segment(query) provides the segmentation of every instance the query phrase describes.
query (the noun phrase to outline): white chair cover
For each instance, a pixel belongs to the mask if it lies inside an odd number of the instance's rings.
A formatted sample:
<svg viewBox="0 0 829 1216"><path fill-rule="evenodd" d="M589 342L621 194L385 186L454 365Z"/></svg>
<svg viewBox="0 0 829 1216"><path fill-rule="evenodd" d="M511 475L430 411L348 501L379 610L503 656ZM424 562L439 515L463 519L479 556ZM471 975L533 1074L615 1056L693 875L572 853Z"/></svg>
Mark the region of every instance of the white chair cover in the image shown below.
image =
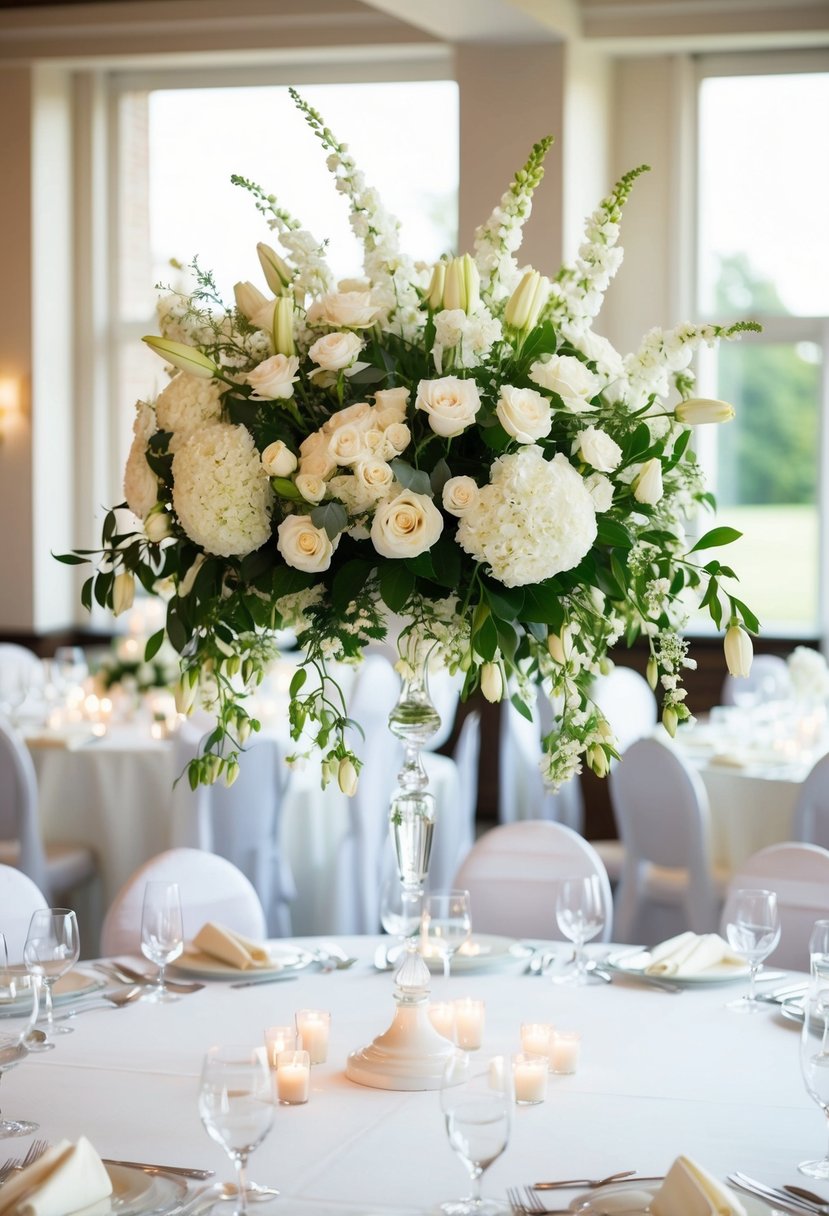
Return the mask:
<svg viewBox="0 0 829 1216"><path fill-rule="evenodd" d="M647 681L641 674L630 668L617 666L607 675L598 677L593 684L591 692L592 699L603 713L618 740L620 753L626 751L632 743L651 734L656 725L658 714L656 698Z"/></svg>
<svg viewBox="0 0 829 1216"><path fill-rule="evenodd" d="M239 755L239 774L230 789L221 782L191 790L185 772L175 787L173 806L173 844L207 850L231 861L252 883L266 912L267 929L270 936L289 936L291 932L290 904L297 894L289 862L281 842L281 813L287 775L280 746L273 738L257 737ZM202 750L204 740L195 740L195 732L184 728L176 742L176 772L183 773L187 763Z"/></svg>
<svg viewBox="0 0 829 1216"><path fill-rule="evenodd" d="M829 753L817 761L802 784L795 807L792 834L795 841L815 844L829 849Z"/></svg>
<svg viewBox="0 0 829 1216"><path fill-rule="evenodd" d="M473 846L478 784L478 768L480 749L480 714L477 710L469 713L464 720L453 755L458 775L458 798L454 804L440 808L435 823L429 872L429 884L434 890L450 888L456 871ZM447 758L430 756L426 760L427 771L430 763Z"/></svg>
<svg viewBox="0 0 829 1216"><path fill-rule="evenodd" d="M616 897L616 930L618 941L650 945L686 928L701 934L715 930L717 924L719 904L709 853L709 810L706 792L700 778L672 748L654 739L641 739L630 746L609 776L611 799L624 846L624 860L621 880Z"/></svg>
<svg viewBox="0 0 829 1216"><path fill-rule="evenodd" d="M748 677L735 677L729 674L724 679L721 696L723 706L735 706L745 697L750 698L753 704L763 704L768 702L786 699L791 693L791 683L786 662L781 656L764 654L754 656Z"/></svg>
<svg viewBox="0 0 829 1216"><path fill-rule="evenodd" d="M40 659L28 648L12 643L1 643L0 648L0 705L9 700L13 703L13 711L19 708L32 690L40 685L42 678L42 668Z"/></svg>
<svg viewBox="0 0 829 1216"><path fill-rule="evenodd" d="M151 859L136 871L118 893L105 916L101 937L101 952L106 956L125 954L141 956L141 919L145 884L150 881L177 882L180 888L185 941L190 941L207 921L214 921L241 934L261 940L267 933L264 911L252 884L231 862L215 854L197 849L177 848L163 853Z"/></svg>
<svg viewBox="0 0 829 1216"><path fill-rule="evenodd" d="M36 911L49 906L42 892L32 880L20 870L10 866L0 864L0 931L6 936L9 963L21 963L23 959L23 951L32 914Z"/></svg>
<svg viewBox="0 0 829 1216"><path fill-rule="evenodd" d="M473 930L522 937L562 940L555 914L557 883L568 878L596 875L600 883L605 914L605 924L599 940L610 941L613 927L613 906L609 882L601 860L587 841L565 825L534 820L500 826L484 834L475 844L455 876L452 888L469 889Z"/></svg>
<svg viewBox="0 0 829 1216"><path fill-rule="evenodd" d="M766 961L774 966L807 971L810 964L808 942L815 920L829 918L829 850L810 844L785 843L770 846L756 853L741 865L730 881L721 920L721 931L725 936L727 923L731 919L735 892L741 888L773 889L777 895L781 927L781 938L778 946Z"/></svg>
<svg viewBox="0 0 829 1216"><path fill-rule="evenodd" d="M548 697L539 689L531 723L507 699L501 702L499 754L499 820L504 824L526 819L540 819L563 823L577 832L583 830L584 810L580 781L577 776L567 782L556 793L545 785L539 767L542 757L541 738L551 731L553 724L553 711Z"/></svg>

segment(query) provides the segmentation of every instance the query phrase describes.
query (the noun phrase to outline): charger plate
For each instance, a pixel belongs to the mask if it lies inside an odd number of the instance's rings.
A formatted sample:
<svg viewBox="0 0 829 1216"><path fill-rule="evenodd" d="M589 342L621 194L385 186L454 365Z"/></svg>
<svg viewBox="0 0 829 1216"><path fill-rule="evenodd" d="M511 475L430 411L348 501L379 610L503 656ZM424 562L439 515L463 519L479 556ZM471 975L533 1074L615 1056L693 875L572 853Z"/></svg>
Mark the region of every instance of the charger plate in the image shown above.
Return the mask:
<svg viewBox="0 0 829 1216"><path fill-rule="evenodd" d="M110 1165L106 1167L113 1185L113 1192L107 1199L69 1214L68 1216L138 1216L150 1216L167 1212L182 1201L187 1192L187 1185L185 1181L168 1174L150 1174L136 1167Z"/></svg>
<svg viewBox="0 0 829 1216"><path fill-rule="evenodd" d="M570 1202L570 1211L588 1216L647 1216L652 1211L651 1203L660 1186L659 1182L644 1184L631 1180L612 1186L601 1187L582 1194ZM767 1216L776 1209L764 1201L740 1191L735 1191L748 1216Z"/></svg>
<svg viewBox="0 0 829 1216"><path fill-rule="evenodd" d="M524 969L533 951L531 947L512 938L481 933L473 935L451 959L451 975L488 971L519 971ZM443 973L443 960L436 950L422 955L430 971L439 974Z"/></svg>
<svg viewBox="0 0 829 1216"><path fill-rule="evenodd" d="M646 971L651 962L651 953L645 949L630 949L612 954L606 959L606 966L619 973L647 981L651 979L656 981L663 980L669 983L684 986L712 985L725 984L744 980L750 976L750 969L747 964L740 966L732 964L718 964L694 975L682 975L662 974L649 976Z"/></svg>
<svg viewBox="0 0 829 1216"><path fill-rule="evenodd" d="M180 958L168 969L207 979L231 979L236 980L274 974L281 971L297 971L309 966L314 960L314 956L300 947L289 945L268 945L271 963L244 969L234 967L199 951L189 943Z"/></svg>

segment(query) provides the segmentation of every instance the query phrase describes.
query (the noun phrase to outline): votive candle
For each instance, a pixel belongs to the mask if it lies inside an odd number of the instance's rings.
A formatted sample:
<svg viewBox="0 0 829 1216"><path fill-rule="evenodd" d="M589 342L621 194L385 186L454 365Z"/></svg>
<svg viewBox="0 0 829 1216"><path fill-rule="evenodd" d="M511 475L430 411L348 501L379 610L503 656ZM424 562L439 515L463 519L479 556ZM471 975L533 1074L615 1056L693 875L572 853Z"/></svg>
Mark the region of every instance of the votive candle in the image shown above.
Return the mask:
<svg viewBox="0 0 829 1216"><path fill-rule="evenodd" d="M520 1053L512 1057L514 1090L516 1104L538 1104L546 1099L547 1080L549 1068L549 1060L547 1054Z"/></svg>
<svg viewBox="0 0 829 1216"><path fill-rule="evenodd" d="M555 1031L553 1025L548 1023L522 1023L520 1028L521 1046L524 1053L535 1055L542 1055L547 1056L552 1069L552 1063L551 1055L552 1049L552 1042Z"/></svg>
<svg viewBox="0 0 829 1216"><path fill-rule="evenodd" d="M436 1002L429 1005L428 1012L431 1023L437 1032L453 1042L455 1029L455 1014L453 1004L449 1002Z"/></svg>
<svg viewBox="0 0 829 1216"><path fill-rule="evenodd" d="M295 1016L297 1033L300 1041L298 1045L309 1053L311 1065L323 1063L327 1060L330 1026L330 1014L324 1010L299 1010Z"/></svg>
<svg viewBox="0 0 829 1216"><path fill-rule="evenodd" d="M571 1074L576 1072L578 1066L580 1055L581 1035L576 1032L555 1032L553 1036L550 1056L553 1072L559 1074Z"/></svg>
<svg viewBox="0 0 829 1216"><path fill-rule="evenodd" d="M485 1015L485 1006L483 1001L465 998L454 1000L453 1005L456 1045L465 1050L478 1050L482 1045Z"/></svg>
<svg viewBox="0 0 829 1216"><path fill-rule="evenodd" d="M277 1058L280 1053L294 1049L296 1041L296 1032L294 1026L289 1025L285 1026L274 1026L265 1029L265 1039L268 1062L271 1068L275 1068L277 1064Z"/></svg>
<svg viewBox="0 0 829 1216"><path fill-rule="evenodd" d="M310 1090L310 1058L308 1050L287 1050L279 1053L276 1062L276 1072L277 1094L279 1102L286 1105L304 1104L308 1101Z"/></svg>

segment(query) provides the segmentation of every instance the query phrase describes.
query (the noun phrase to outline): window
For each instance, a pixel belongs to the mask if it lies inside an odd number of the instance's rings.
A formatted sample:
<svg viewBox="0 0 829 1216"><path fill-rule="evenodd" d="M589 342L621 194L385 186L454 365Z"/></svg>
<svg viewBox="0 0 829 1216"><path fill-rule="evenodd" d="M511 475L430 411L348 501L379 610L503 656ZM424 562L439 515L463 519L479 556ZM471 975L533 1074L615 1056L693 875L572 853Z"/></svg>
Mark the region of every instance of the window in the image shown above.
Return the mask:
<svg viewBox="0 0 829 1216"><path fill-rule="evenodd" d="M824 70L783 69L780 55L772 75L758 62L703 62L698 97L698 150L697 313L702 319L726 323L738 317L760 321L763 334L725 345L701 362L699 391L734 403L737 419L700 438L700 456L708 469L723 521L745 533L720 556L740 572L740 596L756 610L767 632L809 635L818 631L829 609L820 582L820 555L825 549L827 522L820 495L826 494L827 472L821 451L829 415L826 366L829 353L829 230L824 202L829 194L829 128L820 116L829 113L829 65L824 56Z"/></svg>

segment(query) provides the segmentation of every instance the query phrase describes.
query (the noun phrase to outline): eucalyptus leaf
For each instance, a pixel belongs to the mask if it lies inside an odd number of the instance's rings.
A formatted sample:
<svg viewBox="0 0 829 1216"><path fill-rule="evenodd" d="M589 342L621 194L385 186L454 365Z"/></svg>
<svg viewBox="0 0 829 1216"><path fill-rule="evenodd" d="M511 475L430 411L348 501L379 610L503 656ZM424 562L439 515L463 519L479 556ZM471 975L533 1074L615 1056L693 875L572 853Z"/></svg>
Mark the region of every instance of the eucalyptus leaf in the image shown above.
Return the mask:
<svg viewBox="0 0 829 1216"><path fill-rule="evenodd" d="M348 526L348 514L343 504L337 501L331 501L315 507L310 514L310 518L315 526L326 531L329 540L333 541Z"/></svg>

